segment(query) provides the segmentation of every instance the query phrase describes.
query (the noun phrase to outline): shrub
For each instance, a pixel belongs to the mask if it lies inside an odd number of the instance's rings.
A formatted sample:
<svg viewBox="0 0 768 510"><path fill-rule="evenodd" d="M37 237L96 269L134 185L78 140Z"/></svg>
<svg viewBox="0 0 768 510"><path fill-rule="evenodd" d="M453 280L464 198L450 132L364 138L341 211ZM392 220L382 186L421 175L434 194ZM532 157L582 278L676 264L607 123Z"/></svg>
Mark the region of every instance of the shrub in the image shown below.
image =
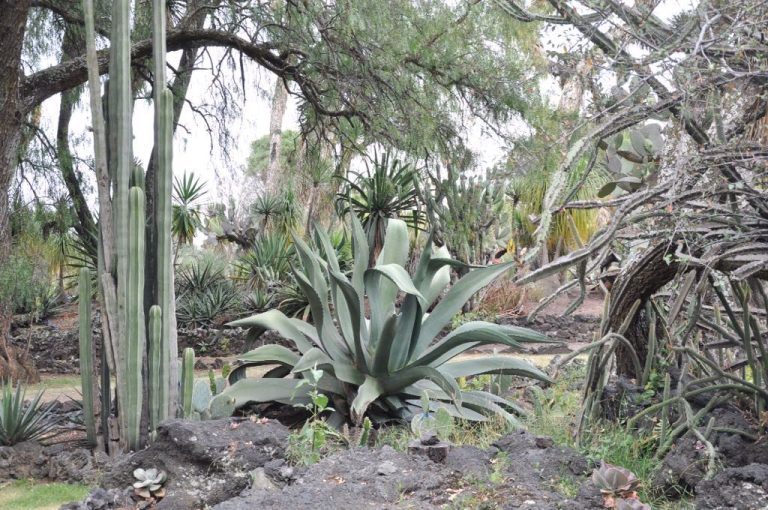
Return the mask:
<svg viewBox="0 0 768 510"><path fill-rule="evenodd" d="M353 216L354 267L349 278L339 270L338 259L327 235L318 229L315 233L320 250L314 252L300 238L294 240L301 266L295 269L295 277L310 304L314 324L288 317L276 309L231 323L238 326L272 329L294 342L299 353L279 345L265 345L240 356L242 363L230 376L231 386L212 401L212 415L223 416L250 402L276 402L306 404L309 398L307 387L302 383L309 370L320 369L325 373L317 384L319 390L331 396L335 408L328 421L337 426L348 420L358 424L367 416L379 423L394 419L407 420L420 411L420 398L426 391L435 409L444 408L454 416L481 421L496 413L516 423L513 413L521 415L522 409L506 399L484 391L461 391L456 378L492 373L511 374L549 381L546 374L524 361L506 357L485 357L456 361L456 356L478 345L496 343L520 349L522 342L548 342L547 336L527 329L484 322L469 322L436 342L436 337L473 294L509 268L507 263L471 270L452 287L427 315L428 310L449 283L451 266L467 268L461 262L448 258L444 248L434 251L429 239L413 277L405 269L409 248L407 225L400 220L390 220L382 249L373 268L369 268L369 246L360 222ZM244 378L247 366L276 365L264 378L252 379ZM402 302L398 309L395 305L400 297Z"/></svg>
<svg viewBox="0 0 768 510"><path fill-rule="evenodd" d="M41 403L42 391L37 394L28 404L24 403L26 391L22 384L18 383L14 391L11 382L7 382L3 384L0 402L0 445L11 446L21 442L40 439L50 433L57 425L60 420L51 413L56 402Z"/></svg>

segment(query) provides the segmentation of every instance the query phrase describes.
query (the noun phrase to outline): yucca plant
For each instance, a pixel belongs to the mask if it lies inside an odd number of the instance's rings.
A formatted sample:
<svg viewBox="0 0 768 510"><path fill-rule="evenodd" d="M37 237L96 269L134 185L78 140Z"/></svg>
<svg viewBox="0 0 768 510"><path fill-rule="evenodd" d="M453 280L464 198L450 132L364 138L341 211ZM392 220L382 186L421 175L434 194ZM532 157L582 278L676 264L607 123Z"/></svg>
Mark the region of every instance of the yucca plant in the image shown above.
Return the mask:
<svg viewBox="0 0 768 510"><path fill-rule="evenodd" d="M519 349L523 342L547 342L547 336L527 329L484 322L468 322L439 340L438 335L471 296L509 268L508 263L473 269L451 287L439 302L435 303L450 281L450 267L466 267L461 262L448 258L445 247L434 250L430 239L423 251L414 274L410 276L405 268L409 253L408 229L404 221L389 219L382 251L369 269L369 246L360 222L352 216L354 259L350 278L341 272L335 252L326 233L316 229L315 233L319 250L313 252L301 238L294 239L300 262L294 270L296 281L310 302L313 324L289 317L276 309L231 323L235 326L272 329L294 342L298 352L279 345L265 345L240 356L241 364L230 376L231 386L212 401L212 415L227 416L246 403L275 401L290 404L307 404L308 394L302 380L310 369L321 369L325 373L318 383L318 389L332 399L334 410L328 421L339 426L348 420L360 425L366 416L379 423L393 419L408 420L421 409L420 398L427 391L434 409L444 408L455 417L481 421L496 413L516 424L514 415L523 413L522 409L506 399L481 391L461 391L455 379L489 373L512 374L549 382L548 376L528 363L514 358L492 356L460 360L454 359L467 350L482 344L501 344ZM262 378L245 378L246 368L260 365L277 365Z"/></svg>
<svg viewBox="0 0 768 510"><path fill-rule="evenodd" d="M55 402L41 403L42 390L25 406L26 389L19 382L14 390L11 382L4 382L2 392L2 398L0 402L0 446L11 446L24 441L35 440L42 438L54 430L60 420L52 413Z"/></svg>
<svg viewBox="0 0 768 510"><path fill-rule="evenodd" d="M417 182L418 174L412 166L392 156L390 152L386 152L382 155L375 155L372 170L366 162L366 174L351 172L352 179L341 177L347 186L337 197L337 206L342 215L353 212L360 220L368 237L368 242L375 254L379 252L383 241L387 222L390 218L400 218L414 228L422 228L426 219L418 206Z"/></svg>
<svg viewBox="0 0 768 510"><path fill-rule="evenodd" d="M171 227L173 235L180 245L192 243L197 232L202 226L202 215L198 201L206 194L205 185L192 173L185 173L181 180L175 179L173 187L173 195L172 222Z"/></svg>

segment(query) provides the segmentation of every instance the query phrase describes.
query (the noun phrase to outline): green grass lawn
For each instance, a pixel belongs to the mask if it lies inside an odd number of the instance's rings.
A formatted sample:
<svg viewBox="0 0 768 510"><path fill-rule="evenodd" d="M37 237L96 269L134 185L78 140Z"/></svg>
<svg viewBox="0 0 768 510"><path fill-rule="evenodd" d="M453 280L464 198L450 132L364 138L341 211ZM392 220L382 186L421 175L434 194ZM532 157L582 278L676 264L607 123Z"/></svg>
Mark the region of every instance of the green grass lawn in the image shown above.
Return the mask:
<svg viewBox="0 0 768 510"><path fill-rule="evenodd" d="M41 483L30 480L19 480L0 486L0 507L4 510L56 510L63 504L83 499L89 492L88 486L79 484L49 483Z"/></svg>

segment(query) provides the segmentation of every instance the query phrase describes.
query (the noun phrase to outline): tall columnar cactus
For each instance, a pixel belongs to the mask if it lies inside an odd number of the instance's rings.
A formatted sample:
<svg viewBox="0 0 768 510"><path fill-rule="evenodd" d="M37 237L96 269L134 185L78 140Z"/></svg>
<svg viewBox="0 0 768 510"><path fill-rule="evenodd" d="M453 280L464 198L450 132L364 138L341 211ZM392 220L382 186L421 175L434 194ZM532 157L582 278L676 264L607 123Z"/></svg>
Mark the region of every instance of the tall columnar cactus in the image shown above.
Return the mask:
<svg viewBox="0 0 768 510"><path fill-rule="evenodd" d="M119 408L119 421L122 446L134 450L140 448L141 386L141 374L140 335L144 333L143 322L136 313L140 308L135 301L139 299L136 290L139 283L135 267L129 272L129 261L137 266L143 263L143 258L129 258L129 239L134 238L132 245L136 250L138 229L134 228L133 237L129 228L129 189L131 173L133 169L132 150L132 101L130 55L130 0L115 0L113 4L108 115L111 172L114 179L114 245L117 261L116 316L117 322L116 337L113 341ZM134 226L141 225L140 233L143 241L144 217L134 210ZM143 192L135 187L134 198L135 208L143 204ZM134 302L131 307L129 295L131 271L134 280L133 294Z"/></svg>
<svg viewBox="0 0 768 510"><path fill-rule="evenodd" d="M194 388L194 363L195 359L194 350L191 348L185 348L183 354L182 362L181 387L181 396L183 417L188 418L192 413L192 399Z"/></svg>
<svg viewBox="0 0 768 510"><path fill-rule="evenodd" d="M154 64L155 142L157 167L156 188L157 263L158 303L163 311L161 333L163 349L161 358L157 368L159 372L159 385L152 388L150 392L153 407L157 406L161 409L160 420L175 415L177 410L178 390L178 372L176 360L178 349L177 343L171 230L172 214L172 147L173 125L173 95L166 85L166 0L153 0L153 52Z"/></svg>
<svg viewBox="0 0 768 510"><path fill-rule="evenodd" d="M130 191L129 208L130 214L128 248L128 273L125 287L127 296L126 311L127 324L125 340L127 343L125 351L126 370L125 375L126 399L121 408L121 415L126 414L125 420L126 426L125 432L126 442L129 448L135 450L141 447L141 423L143 392L142 372L144 353L146 342L146 328L144 312L145 213L144 192L138 187L132 187Z"/></svg>
<svg viewBox="0 0 768 510"><path fill-rule="evenodd" d="M150 400L149 405L150 429L153 433L156 430L159 423L165 416L163 412L161 400L158 397L164 386L159 367L162 365L163 350L164 346L162 340L162 311L159 306L154 305L150 308L149 315L149 348L150 352L149 357L149 378Z"/></svg>
<svg viewBox="0 0 768 510"><path fill-rule="evenodd" d="M82 268L79 275L79 343L80 365L83 411L88 444L95 445L96 441L96 428L94 408L93 379L93 348L91 318L91 284L90 269Z"/></svg>

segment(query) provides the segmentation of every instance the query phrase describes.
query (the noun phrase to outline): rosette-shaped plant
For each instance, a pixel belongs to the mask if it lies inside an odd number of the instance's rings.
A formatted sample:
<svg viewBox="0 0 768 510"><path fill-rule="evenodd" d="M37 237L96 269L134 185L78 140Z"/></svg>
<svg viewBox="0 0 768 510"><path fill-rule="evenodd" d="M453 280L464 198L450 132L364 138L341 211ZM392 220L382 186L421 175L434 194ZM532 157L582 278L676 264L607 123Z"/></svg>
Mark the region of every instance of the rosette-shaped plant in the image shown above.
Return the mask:
<svg viewBox="0 0 768 510"><path fill-rule="evenodd" d="M593 471L592 480L601 492L605 502L605 506L609 508L614 508L616 504L616 499L637 500L637 495L636 490L641 481L632 472L625 468L601 462L601 466Z"/></svg>
<svg viewBox="0 0 768 510"><path fill-rule="evenodd" d="M164 497L165 493L163 486L167 477L165 472L154 468L146 469L139 468L134 470L133 474L137 481L133 484L136 494L141 497L147 499L153 497L157 499Z"/></svg>
<svg viewBox="0 0 768 510"><path fill-rule="evenodd" d="M298 237L294 241L301 267L294 267L295 278L310 303L312 323L288 317L275 309L230 324L236 326L270 329L293 341L298 352L279 345L264 345L241 356L241 364L230 376L231 385L212 400L211 409L212 416L228 416L238 407L254 402L307 403L307 386L300 383L305 374L314 367L324 370L317 389L330 397L335 409L328 422L337 427L348 420L359 425L367 415L374 423L394 419L409 420L421 410L419 398L427 390L433 409L444 408L455 417L481 421L496 413L513 422L522 409L503 397L480 391L461 391L456 379L490 373L515 375L549 381L545 373L523 360L498 355L455 359L467 350L485 344L499 344L521 349L524 342L548 342L548 337L529 329L483 322L469 322L439 339L441 332L472 295L511 267L509 263L473 269L443 293L450 281L450 267L468 267L450 258L445 248L434 249L430 238L422 253L414 274L410 275L405 267L409 258L409 241L406 223L392 219L388 221L383 247L374 264L369 265L369 246L359 221L352 217L354 261L350 275L343 274L328 235L316 228L316 251ZM245 378L247 367L272 366L261 378Z"/></svg>

